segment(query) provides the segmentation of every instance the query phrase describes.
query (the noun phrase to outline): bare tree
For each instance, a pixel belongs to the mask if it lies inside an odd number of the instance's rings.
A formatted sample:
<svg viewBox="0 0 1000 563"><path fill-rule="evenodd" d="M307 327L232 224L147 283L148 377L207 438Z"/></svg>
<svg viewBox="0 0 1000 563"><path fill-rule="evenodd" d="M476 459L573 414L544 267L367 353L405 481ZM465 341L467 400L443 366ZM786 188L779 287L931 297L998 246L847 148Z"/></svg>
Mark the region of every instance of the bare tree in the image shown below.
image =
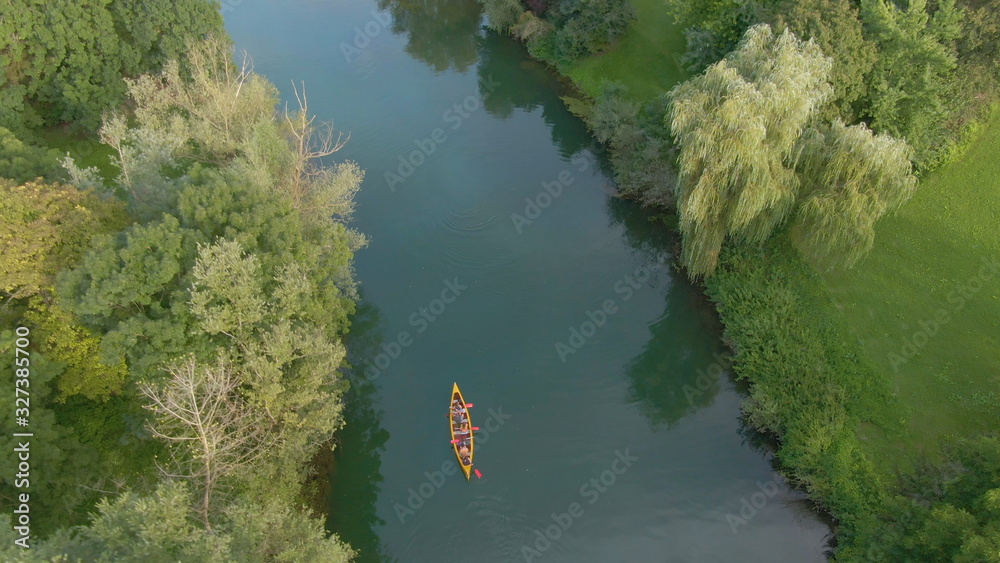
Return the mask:
<svg viewBox="0 0 1000 563"><path fill-rule="evenodd" d="M301 93L293 81L292 85L298 105L298 111L289 113L287 103L284 112L295 163L289 185L289 193L295 207L307 215L323 214L328 215L337 215L346 220L353 210L353 198L361 182L363 174L355 163L343 163L334 167L325 167L318 165L318 160L342 149L351 137L338 132L335 140L332 126L328 121L315 124L316 116L309 114L305 84L301 82Z"/></svg>
<svg viewBox="0 0 1000 563"><path fill-rule="evenodd" d="M159 467L168 477L190 479L200 483L203 491L199 512L207 529L211 529L209 517L213 496L223 479L250 465L275 442L262 413L243 400L239 392L240 382L225 358L220 356L218 364L213 366L199 366L192 356L165 368L171 376L163 385L142 384L139 389L151 402L145 407L155 414L155 420L149 424L153 434L177 447L171 447L172 467Z"/></svg>

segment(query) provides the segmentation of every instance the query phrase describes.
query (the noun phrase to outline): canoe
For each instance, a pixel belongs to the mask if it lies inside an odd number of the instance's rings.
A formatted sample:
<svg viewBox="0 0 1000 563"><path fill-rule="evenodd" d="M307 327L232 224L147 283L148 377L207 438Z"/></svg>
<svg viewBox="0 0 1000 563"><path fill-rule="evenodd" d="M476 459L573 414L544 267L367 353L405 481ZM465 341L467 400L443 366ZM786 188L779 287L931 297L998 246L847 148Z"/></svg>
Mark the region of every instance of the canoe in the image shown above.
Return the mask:
<svg viewBox="0 0 1000 563"><path fill-rule="evenodd" d="M462 407L466 404L457 384L453 382L453 389L449 406L449 413L450 429L453 448L461 469L466 477L467 481L470 480L470 476L473 469L474 439L471 428L472 428L471 418L469 416L469 410L465 408L464 419L459 421L453 408L456 400ZM460 432L463 420L467 424L468 432L467 434ZM468 454L464 459L461 450L462 446L467 444L468 450Z"/></svg>

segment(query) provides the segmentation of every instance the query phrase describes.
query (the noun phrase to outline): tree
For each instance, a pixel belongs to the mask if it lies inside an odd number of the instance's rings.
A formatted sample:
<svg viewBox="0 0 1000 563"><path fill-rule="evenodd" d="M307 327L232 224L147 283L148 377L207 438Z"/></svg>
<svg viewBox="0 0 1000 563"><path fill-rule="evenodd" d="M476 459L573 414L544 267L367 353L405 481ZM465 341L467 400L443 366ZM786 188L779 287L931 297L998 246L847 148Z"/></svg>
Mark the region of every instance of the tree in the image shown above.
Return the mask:
<svg viewBox="0 0 1000 563"><path fill-rule="evenodd" d="M263 273L256 256L245 254L238 243L222 240L215 244L202 247L192 274L191 310L206 333L224 335L241 378L247 386L246 400L268 416L276 439L272 464L259 464L258 472L267 476L275 487L290 480L295 483L315 444L326 443L343 424L341 396L346 386L337 371L345 356L345 349L327 330L322 308L316 307L320 289L310 278L309 272L301 264L291 263ZM270 296L266 303L260 295Z"/></svg>
<svg viewBox="0 0 1000 563"><path fill-rule="evenodd" d="M723 242L729 237L751 242L762 242L793 210L800 182L792 167L796 144L813 111L830 97L833 91L827 80L832 64L815 43L801 41L787 30L777 37L766 24L749 29L736 51L701 74L670 91L669 124L679 147L677 197L683 243L682 260L693 278L712 274Z"/></svg>
<svg viewBox="0 0 1000 563"><path fill-rule="evenodd" d="M1 64L5 81L0 82L0 107L9 106L17 112L0 114L0 125L21 133L43 121L47 124L74 122L87 129L97 128L103 112L117 106L126 92L122 78L156 70L167 60L182 55L186 42L223 29L221 16L215 3L205 0L184 0L166 5L143 3L132 0L73 0L55 3L38 0L11 0L6 2L0 24L0 51L5 54ZM14 102L20 96L22 103Z"/></svg>
<svg viewBox="0 0 1000 563"><path fill-rule="evenodd" d="M131 200L140 217L147 220L165 211L169 205L171 197L176 195L177 181L167 176L165 169L176 166L176 155L187 140L175 131L158 128L128 128L125 116L115 113L106 117L99 131L101 142L115 150L113 164L120 172L115 181L120 195ZM75 179L78 175L72 168L75 164L69 159L71 174Z"/></svg>
<svg viewBox="0 0 1000 563"><path fill-rule="evenodd" d="M102 335L101 358L105 364L114 365L119 357L125 356L132 378L155 378L163 364L190 352L206 358L213 347L204 337L191 329L192 320L187 310L187 292L184 276L193 263L202 234L195 230L182 227L177 217L165 214L162 219L143 225L135 225L114 236L106 235L94 239L92 248L77 267L62 273L56 283L61 305L78 317L84 325Z"/></svg>
<svg viewBox="0 0 1000 563"><path fill-rule="evenodd" d="M698 72L718 61L735 48L747 29L754 24L765 21L764 15L773 0L713 0L701 1L679 0L666 0L665 5L667 11L672 14L679 28L684 30L686 41L686 51L681 59L691 72Z"/></svg>
<svg viewBox="0 0 1000 563"><path fill-rule="evenodd" d="M21 141L8 129L0 127L0 178L12 179L16 182L21 183L40 178L49 182L64 180L66 176L65 170L59 166L59 155L57 151L29 145Z"/></svg>
<svg viewBox="0 0 1000 563"><path fill-rule="evenodd" d="M343 162L331 167L318 166L319 160L342 149L350 137L338 133L337 140L333 139L332 125L328 123L314 125L315 117L309 114L306 90L303 82L301 95L293 83L293 89L299 108L293 113L289 113L286 105L284 116L291 142L294 165L289 179L283 188L290 196L294 207L307 217L337 218L343 222L349 221L354 209L353 199L359 188L364 175L360 168L353 162Z"/></svg>
<svg viewBox="0 0 1000 563"><path fill-rule="evenodd" d="M853 105L868 93L868 79L877 59L876 45L864 36L858 10L850 0L787 0L775 7L772 24L777 30L787 26L792 33L803 39L815 41L827 56L834 60L830 76L834 91L829 108L821 112L821 117L827 119L840 118L853 124L856 113Z"/></svg>
<svg viewBox="0 0 1000 563"><path fill-rule="evenodd" d="M798 209L793 234L799 250L816 264L827 267L851 267L872 248L875 236L874 225L879 218L902 205L915 191L917 182L909 158L911 150L905 141L884 134L874 135L864 124L848 127L838 120L834 124L810 129L800 142L801 159L798 166L803 178L803 199Z"/></svg>
<svg viewBox="0 0 1000 563"><path fill-rule="evenodd" d="M595 54L611 46L635 18L635 10L627 0L562 0L550 7L547 16L556 28L542 40L542 51L557 63L569 63L585 55Z"/></svg>
<svg viewBox="0 0 1000 563"><path fill-rule="evenodd" d="M0 261L0 290L8 300L29 297L52 287L57 271L74 266L89 246L90 236L117 231L128 222L123 207L119 202L99 197L93 191L81 191L71 186L32 181L19 185L12 181L0 179L0 242L4 249Z"/></svg>
<svg viewBox="0 0 1000 563"><path fill-rule="evenodd" d="M519 0L478 0L483 6L483 10L487 17L487 23L490 28L501 33L509 33L512 27L517 24L521 16L525 9Z"/></svg>
<svg viewBox="0 0 1000 563"><path fill-rule="evenodd" d="M246 403L238 392L243 381L233 375L232 365L221 355L216 366L199 366L191 356L166 368L170 376L163 385L140 384L141 393L151 402L146 407L154 413L155 420L149 424L153 435L173 444L171 448L173 467L161 468L168 477L190 479L198 483L202 493L198 511L206 530L211 530L210 519L213 495L222 484L225 478L246 470L257 458L263 455L271 442L266 421L262 413Z"/></svg>
<svg viewBox="0 0 1000 563"><path fill-rule="evenodd" d="M41 299L34 299L24 319L34 329L34 342L38 349L52 360L61 363L64 368L57 381L58 394L54 399L63 403L69 396L80 395L95 401L103 401L122 391L126 381L127 367L123 356L119 355L113 363L106 363L102 360L100 335L84 326L69 312L57 305L48 303Z"/></svg>
<svg viewBox="0 0 1000 563"><path fill-rule="evenodd" d="M11 432L18 432L13 401L15 385L15 361L14 346L16 337L11 329L0 333L0 385L10 390L11 408L0 410L0 424L13 430L0 437L0 447L13 454L0 458L0 494L6 510L15 505L14 501L24 489L15 485L19 461L14 449L25 442L30 442L30 470L27 479L29 484L32 532L36 534L44 534L62 526L74 523L81 515L83 503L92 499L92 487L98 487L104 478L97 466L98 454L89 444L82 444L74 429L60 423L57 418L57 409L53 407L55 395L53 385L63 373L64 365L35 350L30 350L29 361L30 376L27 380L27 387L19 383L17 387L27 391L30 407L30 438L13 436ZM10 542L3 546L19 549ZM1 555L0 560L9 560Z"/></svg>
<svg viewBox="0 0 1000 563"><path fill-rule="evenodd" d="M960 35L959 13L953 0L941 0L935 3L936 10L931 15L926 0L912 0L904 10L885 0L861 0L861 17L868 35L878 44L879 56L872 77L869 95L869 112L873 130L904 138L914 147L917 168L930 168L954 145L953 137L947 133L947 122L956 107L952 79L957 62L955 41Z"/></svg>
<svg viewBox="0 0 1000 563"><path fill-rule="evenodd" d="M218 525L209 531L192 519L190 507L191 493L184 483L164 481L151 493L125 492L116 498L102 500L88 525L61 530L42 541L33 540L31 549L25 550L14 544L15 535L8 514L0 515L0 559L14 563L50 563L54 561L85 561L98 563L129 562L169 563L179 561L194 561L207 563L235 561L275 562L302 561L325 563L348 563L355 553L335 535L327 536L321 520L309 517L287 506L277 505L259 505L243 502L226 506L221 512Z"/></svg>
<svg viewBox="0 0 1000 563"><path fill-rule="evenodd" d="M273 84L253 72L252 60L244 53L239 67L232 63L233 49L227 39L214 35L205 41L192 42L187 50L185 74L178 59L169 61L158 75L145 75L133 80L127 80L129 97L135 102L135 117L139 127L190 141L190 147L181 155L222 165L232 159L242 144L251 138L259 124L272 121L278 93Z"/></svg>
<svg viewBox="0 0 1000 563"><path fill-rule="evenodd" d="M878 525L860 531L860 536L838 554L838 561L911 561L977 563L1000 563L1000 489L996 486L1000 479L1000 441L996 436L986 435L970 439L962 439L946 448L946 459L936 464L926 462L901 478L900 493L889 501L878 516Z"/></svg>

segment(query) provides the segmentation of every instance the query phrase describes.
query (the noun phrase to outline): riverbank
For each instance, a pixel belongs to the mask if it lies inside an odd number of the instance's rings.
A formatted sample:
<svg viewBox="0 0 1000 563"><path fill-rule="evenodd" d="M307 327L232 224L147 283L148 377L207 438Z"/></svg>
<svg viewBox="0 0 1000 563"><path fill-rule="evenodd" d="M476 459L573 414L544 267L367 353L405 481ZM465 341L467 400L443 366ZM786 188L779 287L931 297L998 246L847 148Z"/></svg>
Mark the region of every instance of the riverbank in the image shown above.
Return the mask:
<svg viewBox="0 0 1000 563"><path fill-rule="evenodd" d="M778 235L760 249L728 248L721 257L719 271L706 282L706 293L714 303L726 328L724 338L732 353L736 375L751 385L743 409L752 425L781 439L777 459L785 473L839 521L838 537L844 558L863 556L868 547L851 544L857 533L876 530L886 502L899 492L900 479L926 463L941 461L947 442L992 431L1000 420L1000 404L996 392L997 360L991 352L1000 340L1000 297L989 257L998 255L1000 236L984 227L997 217L996 181L1000 159L1000 119L995 117L961 158L923 181L916 197L897 215L878 224L875 250L852 271L819 274L799 258L785 235ZM684 41L666 14L647 0L636 0L638 18L616 47L562 69L591 100L599 96L602 77L626 85L628 99L641 103L658 97L687 76L679 64Z"/></svg>

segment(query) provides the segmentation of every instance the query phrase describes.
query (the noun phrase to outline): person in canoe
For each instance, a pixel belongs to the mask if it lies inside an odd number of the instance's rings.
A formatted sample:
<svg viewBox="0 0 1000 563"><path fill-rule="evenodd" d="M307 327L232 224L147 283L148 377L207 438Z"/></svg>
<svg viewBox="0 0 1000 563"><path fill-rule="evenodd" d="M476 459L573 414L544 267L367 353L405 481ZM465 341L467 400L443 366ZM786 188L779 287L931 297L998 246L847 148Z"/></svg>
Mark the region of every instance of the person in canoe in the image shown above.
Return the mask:
<svg viewBox="0 0 1000 563"><path fill-rule="evenodd" d="M470 451L468 445L464 444L459 448L459 456L463 465L467 466L471 464Z"/></svg>

